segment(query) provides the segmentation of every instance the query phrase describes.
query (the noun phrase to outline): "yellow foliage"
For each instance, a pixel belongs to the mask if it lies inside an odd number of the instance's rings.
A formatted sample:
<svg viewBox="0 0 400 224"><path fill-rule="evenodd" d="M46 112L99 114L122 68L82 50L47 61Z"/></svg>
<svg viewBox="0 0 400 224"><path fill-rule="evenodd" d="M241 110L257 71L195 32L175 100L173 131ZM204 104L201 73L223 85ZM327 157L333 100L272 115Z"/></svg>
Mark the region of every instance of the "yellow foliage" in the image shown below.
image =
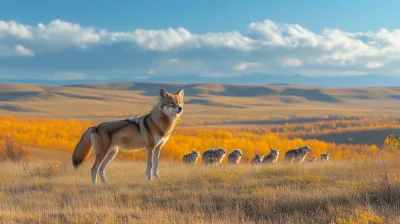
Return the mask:
<svg viewBox="0 0 400 224"><path fill-rule="evenodd" d="M83 133L86 129L93 125L91 122L87 122L77 121L73 119L63 120L48 119L24 118L17 118L10 116L8 117L0 117L0 130L3 130L0 134L0 140L5 140L5 136L13 136L17 142L21 142L28 146L48 149L61 150L65 150L69 151L73 149Z"/></svg>
<svg viewBox="0 0 400 224"><path fill-rule="evenodd" d="M285 135L270 132L268 133L264 132L259 129L213 129L191 128L177 128L170 138L168 142L163 148L161 154L162 160L181 160L182 156L186 153L196 149L202 152L210 148L223 147L227 148L228 155L234 148L239 148L243 150L243 155L242 162L250 162L255 153L261 153L268 154L271 148L280 148L280 161L284 157L284 153L291 149L307 145L311 146L312 150L311 156L315 156L319 158L320 153L330 152L332 159L339 159L362 158L377 156L379 151L376 145L338 145L317 140L305 140L298 138L289 138ZM72 151L86 129L96 124L85 121L79 121L72 119L65 120L26 118L16 118L11 116L0 118L0 140L4 140L6 135L13 135L16 141L21 142L28 146L56 150L63 150ZM119 158L145 160L145 151L132 153L120 153ZM305 128L309 124L303 124Z"/></svg>

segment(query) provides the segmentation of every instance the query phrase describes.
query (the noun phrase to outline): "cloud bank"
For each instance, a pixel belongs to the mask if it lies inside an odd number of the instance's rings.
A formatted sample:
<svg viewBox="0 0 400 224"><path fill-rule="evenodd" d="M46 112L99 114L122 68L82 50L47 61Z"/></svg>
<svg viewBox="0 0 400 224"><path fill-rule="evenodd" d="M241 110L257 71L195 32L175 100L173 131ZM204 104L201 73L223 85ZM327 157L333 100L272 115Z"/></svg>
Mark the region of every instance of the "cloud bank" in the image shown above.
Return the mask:
<svg viewBox="0 0 400 224"><path fill-rule="evenodd" d="M243 31L215 32L199 34L193 33L182 27L157 30L145 29L138 29L130 31L113 32L93 27L87 27L61 20L53 20L46 24L28 25L12 21L0 21L0 75L28 75L27 71L45 76L56 74L87 74L94 77L98 76L103 78L111 75L120 77L171 74L234 75L249 73L300 74L317 76L355 74L378 74L399 76L400 40L400 29L390 30L383 28L377 31L357 32L348 32L337 29L326 28L319 33L313 32L297 24L278 24L270 20L250 23Z"/></svg>

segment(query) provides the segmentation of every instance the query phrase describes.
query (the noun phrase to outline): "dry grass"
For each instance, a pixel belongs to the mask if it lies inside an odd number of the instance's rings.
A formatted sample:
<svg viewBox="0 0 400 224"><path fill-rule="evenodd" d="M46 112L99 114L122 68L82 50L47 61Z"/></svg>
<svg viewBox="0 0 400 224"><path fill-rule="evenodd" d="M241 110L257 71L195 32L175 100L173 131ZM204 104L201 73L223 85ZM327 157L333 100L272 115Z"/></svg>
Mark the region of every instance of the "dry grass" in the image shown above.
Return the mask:
<svg viewBox="0 0 400 224"><path fill-rule="evenodd" d="M221 165L217 167L207 167L202 165L188 166L178 163L162 163L160 170L161 178L150 182L145 179L145 163L115 161L109 165L108 173L109 185L98 185L95 189L91 186L89 173L91 161L75 171L68 160L57 162L52 161L44 162L33 161L25 170L21 164L7 163L0 164L0 223L182 223L241 223L245 222L286 223L400 223L400 177L399 172L400 160L370 160L309 165L296 165L256 166L242 164L237 166ZM37 170L44 172L47 175L38 175Z"/></svg>

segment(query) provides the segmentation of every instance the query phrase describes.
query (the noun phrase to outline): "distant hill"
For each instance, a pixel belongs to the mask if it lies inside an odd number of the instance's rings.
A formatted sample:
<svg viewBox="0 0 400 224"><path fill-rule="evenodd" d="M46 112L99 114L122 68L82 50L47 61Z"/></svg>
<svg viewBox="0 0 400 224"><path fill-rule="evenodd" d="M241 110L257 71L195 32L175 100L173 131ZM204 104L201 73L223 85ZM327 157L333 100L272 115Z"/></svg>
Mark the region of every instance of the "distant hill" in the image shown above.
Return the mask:
<svg viewBox="0 0 400 224"><path fill-rule="evenodd" d="M171 83L127 82L104 83L60 85L6 84L0 84L0 116L9 115L31 117L46 117L92 119L98 119L133 116L145 113L154 105L160 88L164 88L168 91L175 92L181 88L185 88L185 122L204 122L217 124L221 122L234 122L242 124L262 124L267 117L298 116L357 115L398 115L400 108L400 88L341 88L321 87L305 85L245 85L202 83L193 84Z"/></svg>
<svg viewBox="0 0 400 224"><path fill-rule="evenodd" d="M377 75L349 76L323 77L310 77L302 75L284 75L262 74L253 74L228 77L207 77L194 74L182 74L184 75L164 76L155 76L146 78L118 79L98 80L94 79L80 80L52 80L30 79L0 79L0 83L36 84L55 85L65 85L112 82L133 82L166 83L184 83L188 84L201 83L234 84L253 84L284 85L307 85L331 87L391 87L400 86L400 78Z"/></svg>

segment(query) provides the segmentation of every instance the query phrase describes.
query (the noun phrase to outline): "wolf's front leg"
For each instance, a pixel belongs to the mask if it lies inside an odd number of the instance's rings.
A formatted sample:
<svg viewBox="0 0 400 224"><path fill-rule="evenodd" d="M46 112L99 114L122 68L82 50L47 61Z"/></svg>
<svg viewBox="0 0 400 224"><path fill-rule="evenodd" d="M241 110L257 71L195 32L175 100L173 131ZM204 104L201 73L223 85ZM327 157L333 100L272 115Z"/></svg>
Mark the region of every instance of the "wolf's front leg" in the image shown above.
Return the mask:
<svg viewBox="0 0 400 224"><path fill-rule="evenodd" d="M154 151L153 160L154 170L153 168L153 173L155 177L159 178L158 168L159 166L159 157L161 149L161 147L156 147Z"/></svg>
<svg viewBox="0 0 400 224"><path fill-rule="evenodd" d="M152 180L152 168L153 148L149 147L147 148L146 149L146 172L148 180Z"/></svg>

